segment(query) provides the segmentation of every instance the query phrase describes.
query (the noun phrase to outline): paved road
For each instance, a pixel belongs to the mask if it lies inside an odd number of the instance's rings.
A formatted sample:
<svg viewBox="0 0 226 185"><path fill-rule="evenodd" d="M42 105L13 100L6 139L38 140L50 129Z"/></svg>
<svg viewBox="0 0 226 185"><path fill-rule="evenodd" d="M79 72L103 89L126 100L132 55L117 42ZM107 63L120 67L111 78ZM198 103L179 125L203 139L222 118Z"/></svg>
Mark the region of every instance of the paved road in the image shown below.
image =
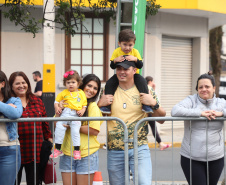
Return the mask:
<svg viewBox="0 0 226 185"><path fill-rule="evenodd" d="M180 148L170 148L166 150L162 151L160 151L157 147L156 151L153 147L151 150L151 154L153 171L152 178L154 182L153 184L159 185L162 184L172 184L172 181L178 181L173 183L176 184L185 184L187 183L183 183L186 181L183 173L180 166L180 156L179 154ZM99 152L100 165L99 168L102 173L102 176L104 181L108 181L107 166L107 154L106 150L100 149ZM56 166L57 174L57 179L60 185L61 183L62 185L61 180L62 182L61 176L58 170L58 159L56 160L57 164ZM23 174L22 182L23 181L25 181L25 174ZM177 182L180 181L181 183ZM222 176L221 179L222 181Z"/></svg>

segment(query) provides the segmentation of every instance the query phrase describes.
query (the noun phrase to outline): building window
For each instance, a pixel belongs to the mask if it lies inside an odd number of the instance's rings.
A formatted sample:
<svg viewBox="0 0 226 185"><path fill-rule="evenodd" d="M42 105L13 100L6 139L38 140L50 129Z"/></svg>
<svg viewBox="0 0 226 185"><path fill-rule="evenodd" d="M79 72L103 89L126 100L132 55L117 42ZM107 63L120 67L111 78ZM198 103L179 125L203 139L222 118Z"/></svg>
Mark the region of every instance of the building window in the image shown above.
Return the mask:
<svg viewBox="0 0 226 185"><path fill-rule="evenodd" d="M91 73L97 75L101 81L106 81L107 75L107 69L108 59L107 52L108 54L107 47L107 43L108 37L107 39L108 32L107 27L107 23L103 17L93 18L95 17L86 17L82 24L78 25L78 30L75 31L78 33L73 36L69 35L66 35L66 49L65 70L72 69L78 71L79 75L89 74Z"/></svg>

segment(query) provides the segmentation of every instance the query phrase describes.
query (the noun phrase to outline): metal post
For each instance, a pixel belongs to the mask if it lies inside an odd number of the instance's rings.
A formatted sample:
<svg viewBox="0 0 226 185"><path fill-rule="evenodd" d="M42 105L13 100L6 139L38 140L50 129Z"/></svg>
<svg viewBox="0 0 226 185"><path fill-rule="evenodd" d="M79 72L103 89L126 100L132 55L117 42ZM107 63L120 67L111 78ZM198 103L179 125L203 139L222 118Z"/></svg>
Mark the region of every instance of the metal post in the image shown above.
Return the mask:
<svg viewBox="0 0 226 185"><path fill-rule="evenodd" d="M89 146L90 142L89 141L90 134L89 133L89 120L88 123L88 185L90 185L90 172L89 174L90 170L90 156L89 153L90 155L89 151L90 147Z"/></svg>
<svg viewBox="0 0 226 185"><path fill-rule="evenodd" d="M209 170L208 157L208 136L209 122L210 121L206 120L206 149L207 163L207 185L209 185Z"/></svg>
<svg viewBox="0 0 226 185"><path fill-rule="evenodd" d="M34 122L34 182L35 180L34 184L36 185L36 159L37 161L36 156L36 122Z"/></svg>
<svg viewBox="0 0 226 185"><path fill-rule="evenodd" d="M16 122L17 135L16 142L16 185L18 185L18 176L17 172L18 168L18 147L20 147L20 145L18 145L18 122Z"/></svg>
<svg viewBox="0 0 226 185"><path fill-rule="evenodd" d="M107 160L108 158L108 121L106 121L106 143L105 141L106 145L107 157ZM107 168L108 166L108 160L107 161ZM107 181L106 184L108 184Z"/></svg>
<svg viewBox="0 0 226 185"><path fill-rule="evenodd" d="M115 44L115 48L119 47L118 46L118 37L120 30L121 16L121 0L117 0L116 16L116 33Z"/></svg>
<svg viewBox="0 0 226 185"><path fill-rule="evenodd" d="M71 151L71 157L70 155L71 159L71 173L70 171L71 175L70 177L71 185L72 185L72 170L73 156L72 158L73 154L73 144L72 137L71 137L70 138L70 141L71 145L70 143ZM70 137L71 136L71 129L70 127ZM72 121L70 121L70 126L72 123Z"/></svg>
<svg viewBox="0 0 226 185"><path fill-rule="evenodd" d="M190 184L192 185L192 159L191 154L192 156L191 149L191 132L192 134L191 128L192 130L191 123L191 119L190 122Z"/></svg>
<svg viewBox="0 0 226 185"><path fill-rule="evenodd" d="M55 128L55 122L53 121L51 122L52 130L51 132L52 132L52 136L53 138L52 139L53 139L53 144L52 144L52 148L54 153L54 140L56 139L54 137L56 136L53 134L54 133L54 128ZM53 159L49 159L52 160L53 168L52 168L53 174L52 175L53 176L53 185L54 185L54 170L55 170L55 167L54 166L55 163L54 163L54 157L53 157ZM54 156L54 155L53 155ZM48 162L49 162L49 161Z"/></svg>
<svg viewBox="0 0 226 185"><path fill-rule="evenodd" d="M157 127L156 129L157 125L156 127L157 123L156 121L155 123L155 137L154 135L155 139L155 169L157 168L156 163L156 155L157 157L156 152L156 145L157 145L156 141L156 137L157 133L156 135ZM157 181L156 176L157 172L156 174L156 170L155 171L155 185L157 185Z"/></svg>
<svg viewBox="0 0 226 185"><path fill-rule="evenodd" d="M126 125L122 125L124 126L124 146L125 162L125 185L129 185L129 163L128 148L128 132L127 127Z"/></svg>
<svg viewBox="0 0 226 185"><path fill-rule="evenodd" d="M44 18L47 19L44 21L43 32L43 77L42 96L42 100L45 106L46 110L47 116L50 117L54 116L55 112L54 111L55 91L55 21L54 23L55 17L55 9L54 0L44 0L43 3Z"/></svg>
<svg viewBox="0 0 226 185"><path fill-rule="evenodd" d="M224 156L225 154L225 121L223 124L223 142L224 152ZM226 163L225 165L225 155L224 158L224 181L226 177L226 172L225 167Z"/></svg>
<svg viewBox="0 0 226 185"><path fill-rule="evenodd" d="M174 150L173 141L173 120L172 123L172 177L173 185L174 185L174 172L173 168L174 160L173 154Z"/></svg>

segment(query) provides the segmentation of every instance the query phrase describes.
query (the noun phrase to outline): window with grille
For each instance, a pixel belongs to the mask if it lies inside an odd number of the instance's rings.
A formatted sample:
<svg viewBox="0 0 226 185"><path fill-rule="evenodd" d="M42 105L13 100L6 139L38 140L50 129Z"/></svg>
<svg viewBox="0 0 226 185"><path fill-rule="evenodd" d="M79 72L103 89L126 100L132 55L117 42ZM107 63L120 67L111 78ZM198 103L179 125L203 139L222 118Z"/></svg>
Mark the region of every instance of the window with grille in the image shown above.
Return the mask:
<svg viewBox="0 0 226 185"><path fill-rule="evenodd" d="M108 38L107 37L108 33L107 28L107 23L103 17L97 17L99 18L91 17L87 17L82 23L78 25L77 33L73 36L69 35L66 35L66 57L65 70L72 69L78 71L79 75L90 74L94 74L99 77L101 81L106 81L106 78L108 65L107 46L107 42Z"/></svg>

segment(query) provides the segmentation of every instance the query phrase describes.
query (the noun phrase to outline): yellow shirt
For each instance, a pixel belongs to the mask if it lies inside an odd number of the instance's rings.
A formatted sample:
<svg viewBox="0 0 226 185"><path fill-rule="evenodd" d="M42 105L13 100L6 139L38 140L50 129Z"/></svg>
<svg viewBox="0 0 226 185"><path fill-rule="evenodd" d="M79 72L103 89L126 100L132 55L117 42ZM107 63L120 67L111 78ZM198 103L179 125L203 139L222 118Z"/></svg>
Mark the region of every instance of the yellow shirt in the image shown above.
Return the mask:
<svg viewBox="0 0 226 185"><path fill-rule="evenodd" d="M71 138L70 129L67 129L63 143L63 144L61 148L64 154L70 156L70 155L73 156L73 153L71 153L73 147ZM80 145L81 157L87 157L88 155L88 135L81 133L80 134ZM96 103L97 102L93 102L89 104L88 111L88 117L102 117L102 114L99 108ZM97 136L90 135L89 140L89 153L90 155L94 153L99 149L100 145L100 144L97 139ZM89 121L89 126L94 129L100 131L100 125L101 125L103 121ZM82 122L82 126L88 124L87 120L86 122Z"/></svg>
<svg viewBox="0 0 226 185"><path fill-rule="evenodd" d="M112 111L111 117L117 117L123 120L127 126L128 130L128 134L129 138L133 139L134 129L135 126L137 122L147 116L147 114L146 113L142 111L142 105L140 101L140 97L139 92L135 85L133 87L127 90L124 90L119 87L117 89L114 95L114 100L111 106L111 113ZM124 130L122 125L116 121L112 120L114 121L108 121L108 148L114 150L124 150L124 145L123 141L124 137ZM148 129L148 125L146 121L145 123L141 124L139 129L138 130L138 145L140 146L148 143L147 139ZM133 143L129 143L129 149L133 148Z"/></svg>
<svg viewBox="0 0 226 185"><path fill-rule="evenodd" d="M62 100L66 100L65 103L69 104L64 106L65 107L67 107L74 110L81 110L82 108L83 107L87 105L87 99L84 92L80 89L77 89L79 90L75 92L71 92L67 89L63 90L62 92L57 95L56 100L58 102L60 102Z"/></svg>
<svg viewBox="0 0 226 185"><path fill-rule="evenodd" d="M110 61L112 61L116 58L123 55L131 55L135 57L137 57L138 60L142 60L142 59L138 50L134 48L133 48L131 52L127 53L124 53L121 49L121 47L119 47L115 49L111 57ZM139 74L139 69L137 69L136 73Z"/></svg>

